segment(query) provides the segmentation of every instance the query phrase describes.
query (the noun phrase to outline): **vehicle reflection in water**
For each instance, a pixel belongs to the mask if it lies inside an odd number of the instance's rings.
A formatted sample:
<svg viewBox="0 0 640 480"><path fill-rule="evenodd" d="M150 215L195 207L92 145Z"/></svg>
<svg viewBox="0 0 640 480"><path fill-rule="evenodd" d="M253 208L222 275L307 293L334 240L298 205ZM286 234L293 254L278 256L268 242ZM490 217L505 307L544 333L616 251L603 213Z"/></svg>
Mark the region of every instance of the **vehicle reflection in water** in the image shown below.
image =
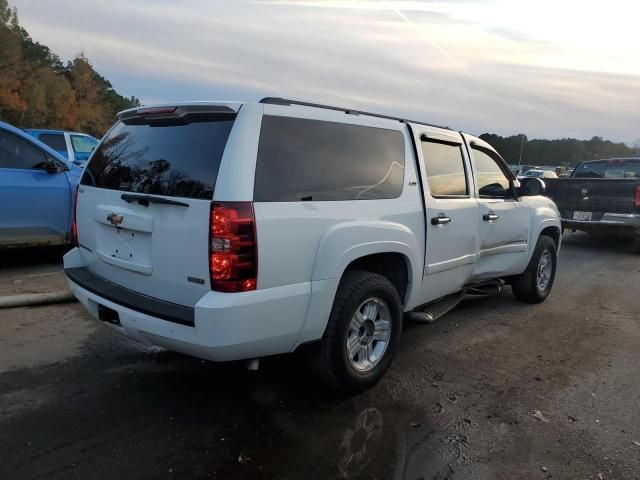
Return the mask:
<svg viewBox="0 0 640 480"><path fill-rule="evenodd" d="M376 452L380 441L383 427L383 417L379 410L375 408L368 408L359 413L354 428L348 428L344 435L340 448L339 456L338 469L343 477L348 478L354 474L358 474L368 465L370 458L370 454Z"/></svg>
<svg viewBox="0 0 640 480"><path fill-rule="evenodd" d="M81 364L93 373L79 383L55 382L51 387L50 398L60 399L41 405L33 422L46 423L53 436L40 446L32 461L9 464L8 469L20 472L10 478L34 478L71 458L75 463L76 478L91 478L97 465L106 466L116 457L116 467L103 471L108 476L118 476L120 466L126 465L130 475L121 478L215 478L229 480L254 479L331 479L426 480L450 478L450 464L457 465L463 445L447 426L433 426L445 419L439 413L434 417L423 407L402 401L381 383L373 389L353 397L335 394L317 383L300 362L287 358L265 360L260 372L247 372L239 365L214 364L155 348L149 348L113 335L99 356L90 350L69 362L44 367L39 374L44 378L70 377ZM23 418L16 417L6 425L7 437L15 436L22 442ZM79 438L92 444L89 458L78 447ZM89 345L105 336L105 330L98 330L85 340ZM46 455L51 445L62 445L57 452L59 462ZM100 371L101 382L95 383L92 375ZM87 394L75 395L80 384Z"/></svg>
<svg viewBox="0 0 640 480"><path fill-rule="evenodd" d="M379 408L371 407L364 409L357 415L353 424L347 427L338 451L338 470L341 478L388 478L396 480L447 479L453 471L450 465L458 455L456 445L452 447L444 441L445 437L422 423L415 422L415 412L389 410L387 421Z"/></svg>
<svg viewBox="0 0 640 480"><path fill-rule="evenodd" d="M451 478L452 467L461 456L462 442L446 428L434 427L424 409L387 397L385 391L379 391L374 401L372 391L351 398L333 394L317 387L307 376L304 380L292 372L276 378L264 371L265 376L257 376L236 390L233 403L229 398L222 401L226 408L224 440L224 448L230 455L224 460L219 457L220 451L203 460L205 470L217 478L234 479L333 479L426 480ZM237 459L241 452L243 462Z"/></svg>

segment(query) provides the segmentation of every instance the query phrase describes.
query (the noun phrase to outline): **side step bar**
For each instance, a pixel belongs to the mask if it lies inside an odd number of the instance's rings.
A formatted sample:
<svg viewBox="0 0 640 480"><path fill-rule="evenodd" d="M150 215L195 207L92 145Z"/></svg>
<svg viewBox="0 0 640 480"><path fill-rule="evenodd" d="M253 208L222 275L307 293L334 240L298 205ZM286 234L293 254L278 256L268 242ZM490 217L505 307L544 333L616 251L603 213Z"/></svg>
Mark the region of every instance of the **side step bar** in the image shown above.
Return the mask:
<svg viewBox="0 0 640 480"><path fill-rule="evenodd" d="M491 296L495 296L500 294L503 286L503 282L499 280L494 281L476 284L472 284L465 287L463 291L463 299L476 299Z"/></svg>
<svg viewBox="0 0 640 480"><path fill-rule="evenodd" d="M459 293L447 296L437 301L422 307L416 310L404 313L407 320L419 323L431 323L443 316L457 306L463 300L475 299L498 295L502 291L503 282L499 280L488 282L468 285Z"/></svg>
<svg viewBox="0 0 640 480"><path fill-rule="evenodd" d="M408 320L421 323L431 323L446 314L458 305L462 299L462 293L451 295L441 299L424 307L420 310L414 310L405 314Z"/></svg>

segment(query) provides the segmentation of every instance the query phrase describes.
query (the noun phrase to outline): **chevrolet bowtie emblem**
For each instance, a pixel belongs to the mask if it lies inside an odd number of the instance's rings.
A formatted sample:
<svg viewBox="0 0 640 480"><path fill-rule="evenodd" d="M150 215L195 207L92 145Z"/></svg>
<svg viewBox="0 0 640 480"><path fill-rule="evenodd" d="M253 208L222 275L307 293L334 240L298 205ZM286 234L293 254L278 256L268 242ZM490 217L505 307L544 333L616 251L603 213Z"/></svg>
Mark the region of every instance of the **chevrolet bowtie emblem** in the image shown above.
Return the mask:
<svg viewBox="0 0 640 480"><path fill-rule="evenodd" d="M582 188L581 190L581 194L584 196L588 194L588 189L586 188Z"/></svg>
<svg viewBox="0 0 640 480"><path fill-rule="evenodd" d="M117 213L109 213L106 218L112 225L119 225L123 222L124 216Z"/></svg>

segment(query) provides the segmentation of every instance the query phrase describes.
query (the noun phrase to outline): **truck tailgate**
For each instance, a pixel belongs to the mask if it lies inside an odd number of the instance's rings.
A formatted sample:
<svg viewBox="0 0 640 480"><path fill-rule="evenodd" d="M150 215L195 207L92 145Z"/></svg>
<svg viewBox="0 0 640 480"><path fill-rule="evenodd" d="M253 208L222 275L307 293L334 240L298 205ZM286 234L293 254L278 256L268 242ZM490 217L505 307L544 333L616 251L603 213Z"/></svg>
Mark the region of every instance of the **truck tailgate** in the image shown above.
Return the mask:
<svg viewBox="0 0 640 480"><path fill-rule="evenodd" d="M593 220L599 220L604 213L630 214L636 211L635 202L635 190L639 182L632 179L596 179L563 178L559 179L546 179L546 193L556 204L564 219L573 219L573 211L588 212L593 212Z"/></svg>

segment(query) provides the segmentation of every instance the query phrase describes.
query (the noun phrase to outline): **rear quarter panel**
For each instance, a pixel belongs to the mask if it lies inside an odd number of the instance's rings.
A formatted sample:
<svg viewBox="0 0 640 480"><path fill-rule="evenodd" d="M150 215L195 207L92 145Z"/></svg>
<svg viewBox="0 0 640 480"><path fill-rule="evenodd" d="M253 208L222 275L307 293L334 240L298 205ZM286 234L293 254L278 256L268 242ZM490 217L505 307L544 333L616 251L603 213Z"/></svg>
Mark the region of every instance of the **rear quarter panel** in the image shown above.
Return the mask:
<svg viewBox="0 0 640 480"><path fill-rule="evenodd" d="M381 253L392 247L395 252L408 254L417 271L422 270L422 250L419 245L424 245L424 214L417 184L413 149L407 128L404 124L381 119L357 117L330 111L289 106L265 105L263 114L291 116L399 130L405 139L405 157L404 190L398 198L391 199L369 200L285 202L255 202L259 251L259 287L265 288L331 278L339 278L350 261L358 257L356 252Z"/></svg>
<svg viewBox="0 0 640 480"><path fill-rule="evenodd" d="M257 151L262 115L279 115L330 121L399 130L405 140L405 164L403 193L397 198L374 200L279 202L254 202L258 247L258 286L260 290L288 286L309 285L308 307L300 314L307 318L298 344L320 338L324 330L340 278L350 262L365 255L388 252L398 252L408 259L410 282L407 297L409 305L420 284L424 262L424 216L420 191L417 181L413 148L406 125L399 122L347 115L343 113L292 106L248 104L242 107L225 151L213 198L219 201L253 201Z"/></svg>

